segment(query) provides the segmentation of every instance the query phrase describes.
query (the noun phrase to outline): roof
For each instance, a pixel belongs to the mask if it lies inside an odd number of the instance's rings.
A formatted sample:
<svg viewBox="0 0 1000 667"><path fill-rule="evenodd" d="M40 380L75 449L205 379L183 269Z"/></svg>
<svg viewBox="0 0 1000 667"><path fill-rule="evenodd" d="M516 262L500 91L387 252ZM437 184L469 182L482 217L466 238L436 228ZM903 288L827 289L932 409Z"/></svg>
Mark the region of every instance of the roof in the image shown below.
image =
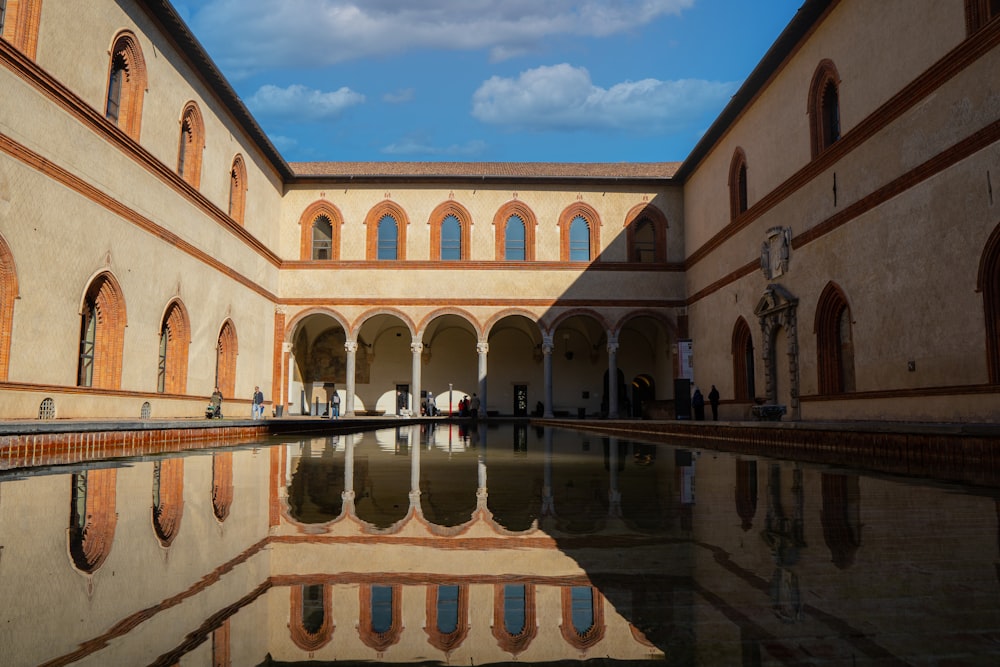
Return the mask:
<svg viewBox="0 0 1000 667"><path fill-rule="evenodd" d="M461 179L545 179L656 180L672 178L681 162L635 163L627 162L605 163L509 162L373 162L294 162L289 165L298 178L350 178L371 179L404 177L438 179L442 178Z"/></svg>

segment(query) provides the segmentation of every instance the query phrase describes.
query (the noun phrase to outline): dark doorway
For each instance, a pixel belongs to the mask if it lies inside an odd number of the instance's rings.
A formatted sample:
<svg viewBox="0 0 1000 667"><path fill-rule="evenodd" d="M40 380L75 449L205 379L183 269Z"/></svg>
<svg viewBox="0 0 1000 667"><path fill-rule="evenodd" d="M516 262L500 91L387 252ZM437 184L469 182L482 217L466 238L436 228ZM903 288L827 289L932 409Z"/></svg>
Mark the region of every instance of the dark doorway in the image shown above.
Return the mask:
<svg viewBox="0 0 1000 667"><path fill-rule="evenodd" d="M409 384L396 384L396 414L400 415L409 408Z"/></svg>
<svg viewBox="0 0 1000 667"><path fill-rule="evenodd" d="M650 375L643 374L636 377L632 380L632 395L631 412L630 416L633 418L642 418L644 415L645 407L655 401L656 395L655 381Z"/></svg>
<svg viewBox="0 0 1000 667"><path fill-rule="evenodd" d="M514 385L514 415L522 417L528 415L528 400L527 385Z"/></svg>

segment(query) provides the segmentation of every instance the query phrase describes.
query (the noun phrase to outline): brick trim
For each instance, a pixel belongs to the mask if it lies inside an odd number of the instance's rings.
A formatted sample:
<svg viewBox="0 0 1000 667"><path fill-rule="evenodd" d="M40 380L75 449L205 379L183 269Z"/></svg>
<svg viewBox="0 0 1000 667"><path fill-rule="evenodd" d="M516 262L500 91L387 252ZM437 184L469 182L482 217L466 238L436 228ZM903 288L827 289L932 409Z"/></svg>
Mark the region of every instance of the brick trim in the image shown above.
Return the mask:
<svg viewBox="0 0 1000 667"><path fill-rule="evenodd" d="M367 229L366 238L366 258L370 261L404 261L406 257L406 230L409 224L409 220L404 209L394 202L387 199L375 205L366 216L364 223ZM378 240L378 227L381 220L388 215L395 220L397 227L397 255L396 260L377 260Z"/></svg>
<svg viewBox="0 0 1000 667"><path fill-rule="evenodd" d="M810 85L807 111L809 118L811 155L814 159L837 141L843 133L842 128L838 133L838 137L829 137L824 124L824 103L831 85L838 98L837 103L838 119L840 115L839 93L841 80L833 61L824 58L818 65L815 71Z"/></svg>
<svg viewBox="0 0 1000 667"><path fill-rule="evenodd" d="M820 394L839 394L853 389L853 383L844 371L844 364L849 363L853 368L853 354L843 349L844 342L841 338L840 319L845 311L849 314L850 308L846 297L839 285L830 281L824 288L817 302L814 325L814 333L816 337L818 386Z"/></svg>
<svg viewBox="0 0 1000 667"><path fill-rule="evenodd" d="M237 154L234 158L230 172L229 205L229 215L232 220L242 226L244 225L244 220L246 205L247 179L246 168L242 154Z"/></svg>
<svg viewBox="0 0 1000 667"><path fill-rule="evenodd" d="M981 258L976 289L982 292L984 312L986 340L986 360L990 384L1000 384L1000 223L993 231L986 244Z"/></svg>
<svg viewBox="0 0 1000 667"><path fill-rule="evenodd" d="M93 573L103 565L112 548L117 521L116 502L116 490L117 470L113 468L95 469L75 473L72 477L70 499L70 524L68 532L68 550L71 561L76 569L87 574ZM85 517L76 516L76 489L79 476L84 476L85 494ZM81 529L77 522L82 520L84 524Z"/></svg>
<svg viewBox="0 0 1000 667"><path fill-rule="evenodd" d="M514 635L508 632L505 627L504 603L505 599L505 584L495 584L494 587L492 634L497 641L497 645L504 651L515 656L525 651L537 635L538 629L536 614L535 591L535 585L524 582L525 599L524 601L525 611L524 626L519 634Z"/></svg>
<svg viewBox="0 0 1000 667"><path fill-rule="evenodd" d="M570 645L579 650L584 651L591 648L604 639L606 630L604 619L604 598L596 587L589 587L592 594L592 626L582 634L578 633L572 622L572 594L573 586L563 586L561 590L561 622L559 627L563 639Z"/></svg>
<svg viewBox="0 0 1000 667"><path fill-rule="evenodd" d="M91 387L116 390L120 388L122 371L124 332L127 322L124 299L121 288L115 277L109 272L102 272L92 280L82 302L81 317L92 306L97 321L94 343L93 368Z"/></svg>
<svg viewBox="0 0 1000 667"><path fill-rule="evenodd" d="M425 602L424 629L428 636L428 644L447 654L461 646L468 634L470 628L469 621L469 589L468 584L460 584L458 588L457 613L457 625L454 631L446 634L441 632L438 626L438 585L427 585Z"/></svg>
<svg viewBox="0 0 1000 667"><path fill-rule="evenodd" d="M192 100L187 103L183 109L180 118L180 132L178 152L178 174L195 189L199 188L202 168L203 151L205 143L205 127L203 118L197 103Z"/></svg>
<svg viewBox="0 0 1000 667"><path fill-rule="evenodd" d="M601 252L600 239L600 228L601 224L600 217L592 206L582 202L577 202L564 209L559 218L558 225L560 232L560 262L570 262L570 226L573 220L578 216L586 221L589 233L589 262L597 261Z"/></svg>
<svg viewBox="0 0 1000 667"><path fill-rule="evenodd" d="M290 638L295 645L304 651L311 652L318 650L328 643L332 638L334 629L332 595L332 586L316 583L322 587L323 621L321 627L315 632L311 632L306 629L303 613L304 588L311 584L290 585L290 619L289 626Z"/></svg>
<svg viewBox="0 0 1000 667"><path fill-rule="evenodd" d="M179 531L183 513L184 503L183 499L184 481L184 458L167 458L155 462L159 467L159 485L158 492L159 504L154 504L151 509L151 515L153 527L158 540L163 547L169 547Z"/></svg>
<svg viewBox="0 0 1000 667"><path fill-rule="evenodd" d="M14 303L18 296L18 285L16 267L13 256L5 239L0 234L0 382L8 380L12 334Z"/></svg>
<svg viewBox="0 0 1000 667"><path fill-rule="evenodd" d="M109 63L105 89L105 104L110 93L111 74L116 70L116 60L122 61L124 76L121 86L119 110L117 125L132 139L138 141L140 136L144 95L148 86L148 73L138 38L131 30L123 30L115 35L109 54Z"/></svg>
<svg viewBox="0 0 1000 667"><path fill-rule="evenodd" d="M167 336L166 361L164 388L164 393L173 394L185 394L187 390L187 382L189 351L191 336L190 321L183 303L178 299L174 299L170 303L162 320L161 335L166 332Z"/></svg>
<svg viewBox="0 0 1000 667"><path fill-rule="evenodd" d="M495 261L505 261L506 249L506 225L508 220L515 216L523 221L525 228L525 262L535 262L535 242L537 223L537 219L532 209L522 201L512 200L502 205L495 214L493 222L495 231Z"/></svg>
<svg viewBox="0 0 1000 667"><path fill-rule="evenodd" d="M445 201L437 206L428 217L428 224L430 228L430 261L441 261L441 230L443 221L447 216L452 215L456 217L460 226L460 259L466 261L471 259L471 227L473 223L473 218L467 209L459 203L454 201Z"/></svg>
<svg viewBox="0 0 1000 667"><path fill-rule="evenodd" d="M391 585L392 592L391 627L384 632L380 633L373 631L372 624L371 589L373 584L366 583L359 586L359 618L358 629L359 637L363 643L380 654L384 653L388 648L397 643L400 639L403 628L402 621L402 587L398 584Z"/></svg>
<svg viewBox="0 0 1000 667"><path fill-rule="evenodd" d="M734 152L729 171L728 183L730 203L730 220L734 221L749 208L747 161L745 153L741 147L737 147Z"/></svg>
<svg viewBox="0 0 1000 667"><path fill-rule="evenodd" d="M217 378L216 382L225 399L231 399L235 397L238 344L235 326L231 320L227 319L221 327L217 347ZM226 408L223 407L223 414Z"/></svg>

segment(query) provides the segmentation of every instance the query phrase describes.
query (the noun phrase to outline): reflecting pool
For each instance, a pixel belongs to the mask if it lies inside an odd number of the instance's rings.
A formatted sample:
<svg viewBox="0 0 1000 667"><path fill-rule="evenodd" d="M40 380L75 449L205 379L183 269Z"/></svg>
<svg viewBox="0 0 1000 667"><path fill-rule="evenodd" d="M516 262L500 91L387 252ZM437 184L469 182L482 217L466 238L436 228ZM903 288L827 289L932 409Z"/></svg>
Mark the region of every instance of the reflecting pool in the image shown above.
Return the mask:
<svg viewBox="0 0 1000 667"><path fill-rule="evenodd" d="M0 665L275 665L374 662L453 664L562 662L631 663L651 660L680 665L1000 665L1000 505L996 489L869 474L853 469L737 455L684 445L651 444L588 433L511 424L468 431L446 423L304 439L0 474Z"/></svg>

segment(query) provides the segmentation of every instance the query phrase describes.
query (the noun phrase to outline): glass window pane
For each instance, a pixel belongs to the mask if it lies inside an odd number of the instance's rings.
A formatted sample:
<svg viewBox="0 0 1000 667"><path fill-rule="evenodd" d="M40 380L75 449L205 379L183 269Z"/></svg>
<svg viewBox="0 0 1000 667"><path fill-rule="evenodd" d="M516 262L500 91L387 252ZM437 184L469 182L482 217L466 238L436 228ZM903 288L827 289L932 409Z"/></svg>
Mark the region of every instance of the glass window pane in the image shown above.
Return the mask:
<svg viewBox="0 0 1000 667"><path fill-rule="evenodd" d="M569 255L570 261L589 261L591 257L590 246L590 230L586 220L580 216L576 216L571 223L569 235Z"/></svg>
<svg viewBox="0 0 1000 667"><path fill-rule="evenodd" d="M522 219L517 216L511 216L507 221L505 229L505 254L504 259L511 261L525 261L526 257L525 230L525 225Z"/></svg>
<svg viewBox="0 0 1000 667"><path fill-rule="evenodd" d="M593 605L593 590L589 587L573 587L571 593L571 607L572 623L574 628L578 634L582 635L589 631L593 626L594 622Z"/></svg>
<svg viewBox="0 0 1000 667"><path fill-rule="evenodd" d="M635 249L635 255L638 262L650 263L655 261L655 228L652 222L646 219L639 221L634 237Z"/></svg>
<svg viewBox="0 0 1000 667"><path fill-rule="evenodd" d="M455 215L449 215L444 218L441 227L441 243L440 252L442 260L461 260L461 224Z"/></svg>
<svg viewBox="0 0 1000 667"><path fill-rule="evenodd" d="M384 633L389 631L392 627L392 609L393 589L388 586L383 586L373 585L371 588L371 609L372 631L376 633Z"/></svg>
<svg viewBox="0 0 1000 667"><path fill-rule="evenodd" d="M526 610L525 605L525 589L524 585L517 585L509 584L504 586L504 620L505 630L511 635L519 635L524 631L525 627Z"/></svg>
<svg viewBox="0 0 1000 667"><path fill-rule="evenodd" d="M319 260L325 260L332 258L332 224L329 218L325 216L320 216L314 221L313 231L312 259Z"/></svg>
<svg viewBox="0 0 1000 667"><path fill-rule="evenodd" d="M397 248L398 230L396 220L387 214L380 220L378 228L377 260L396 260L398 255Z"/></svg>
<svg viewBox="0 0 1000 667"><path fill-rule="evenodd" d="M458 609L459 587L456 585L442 585L437 587L437 626L439 631L444 634L450 634L456 631L458 627Z"/></svg>

